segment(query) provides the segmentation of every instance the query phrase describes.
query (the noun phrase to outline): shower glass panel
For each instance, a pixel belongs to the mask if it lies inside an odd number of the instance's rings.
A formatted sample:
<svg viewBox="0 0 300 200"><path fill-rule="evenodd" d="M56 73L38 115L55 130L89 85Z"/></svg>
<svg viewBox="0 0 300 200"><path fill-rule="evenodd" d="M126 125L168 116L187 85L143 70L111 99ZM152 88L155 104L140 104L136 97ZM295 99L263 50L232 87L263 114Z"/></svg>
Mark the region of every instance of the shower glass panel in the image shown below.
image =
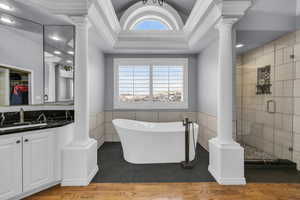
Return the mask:
<svg viewBox="0 0 300 200"><path fill-rule="evenodd" d="M286 159L292 161L293 133L293 100L294 96L293 91L295 74L294 49L296 42L296 34L292 33L245 53L238 57L236 71L236 96L237 130L236 139L245 149L245 160L269 160Z"/></svg>

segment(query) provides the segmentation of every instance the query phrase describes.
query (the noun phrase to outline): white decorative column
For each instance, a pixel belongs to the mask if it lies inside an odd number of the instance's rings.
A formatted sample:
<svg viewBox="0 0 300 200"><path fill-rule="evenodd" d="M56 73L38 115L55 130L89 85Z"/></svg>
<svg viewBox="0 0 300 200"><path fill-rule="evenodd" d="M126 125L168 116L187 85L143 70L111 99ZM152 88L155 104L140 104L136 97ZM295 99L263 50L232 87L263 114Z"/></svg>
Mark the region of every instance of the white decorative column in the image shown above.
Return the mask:
<svg viewBox="0 0 300 200"><path fill-rule="evenodd" d="M219 184L232 185L245 184L244 171L244 149L237 143L233 139L233 69L234 71L233 62L233 50L234 46L233 41L233 30L232 32L233 24L238 20L235 18L221 18L216 27L219 31L219 41L218 74L217 78L218 84L218 88L217 92L218 96L217 103L218 114L217 123L217 130L218 136L209 141L209 151L210 155L209 164L209 170Z"/></svg>
<svg viewBox="0 0 300 200"><path fill-rule="evenodd" d="M73 141L63 151L63 155L62 186L83 186L88 185L98 170L97 159L97 141L89 137L89 103L88 58L88 31L90 24L87 16L73 16L75 17L70 17L76 27L75 54L75 104L75 127Z"/></svg>

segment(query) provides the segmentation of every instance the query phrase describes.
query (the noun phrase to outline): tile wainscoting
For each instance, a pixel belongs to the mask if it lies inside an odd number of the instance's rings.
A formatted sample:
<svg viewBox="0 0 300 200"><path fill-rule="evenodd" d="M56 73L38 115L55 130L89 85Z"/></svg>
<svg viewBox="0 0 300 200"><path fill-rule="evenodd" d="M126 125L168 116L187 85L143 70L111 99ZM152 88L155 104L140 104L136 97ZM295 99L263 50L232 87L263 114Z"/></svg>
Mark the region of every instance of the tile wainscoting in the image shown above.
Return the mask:
<svg viewBox="0 0 300 200"><path fill-rule="evenodd" d="M118 135L115 130L112 124L112 120L115 119L127 119L144 121L153 122L166 122L181 121L186 117L187 117L194 121L197 121L197 112L163 112L131 111L106 111L105 114L105 121L104 125L105 129L105 141L112 142L116 142L120 141Z"/></svg>
<svg viewBox="0 0 300 200"><path fill-rule="evenodd" d="M208 152L208 140L212 138L217 136L217 117L205 113L197 112L154 112L132 111L116 112L106 111L105 114L105 121L104 125L105 129L104 128L105 134L105 141L112 142L116 142L120 141L118 135L115 130L112 124L112 119L128 119L144 121L153 122L165 122L182 121L186 117L190 118L191 120L196 121L199 125L199 134L198 141L202 147L204 147ZM233 125L235 131L235 122Z"/></svg>
<svg viewBox="0 0 300 200"><path fill-rule="evenodd" d="M208 151L209 151L208 146L208 141L213 138L216 137L217 137L217 117L206 113L200 112L198 112L198 116L199 132L199 137L198 141L202 147L203 147ZM232 126L233 124L233 139L236 140L236 121L233 121Z"/></svg>
<svg viewBox="0 0 300 200"><path fill-rule="evenodd" d="M104 124L105 120L105 114L104 112L100 112L98 113L91 113L90 116L90 137L96 140L97 140L98 144L98 148L102 146L105 141L105 128Z"/></svg>

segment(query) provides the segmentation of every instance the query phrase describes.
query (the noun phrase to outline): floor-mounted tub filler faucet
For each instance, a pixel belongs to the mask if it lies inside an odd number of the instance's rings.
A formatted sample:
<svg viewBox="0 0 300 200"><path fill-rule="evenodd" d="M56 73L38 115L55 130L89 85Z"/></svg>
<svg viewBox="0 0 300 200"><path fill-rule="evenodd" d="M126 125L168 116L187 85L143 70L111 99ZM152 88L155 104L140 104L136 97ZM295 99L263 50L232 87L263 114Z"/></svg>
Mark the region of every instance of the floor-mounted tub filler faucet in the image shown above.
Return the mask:
<svg viewBox="0 0 300 200"><path fill-rule="evenodd" d="M73 118L69 110L66 110L65 113L65 117L66 121L67 121L69 117L72 122Z"/></svg>
<svg viewBox="0 0 300 200"><path fill-rule="evenodd" d="M6 118L5 119L5 114L3 113L1 113L1 118L0 125L3 126Z"/></svg>
<svg viewBox="0 0 300 200"><path fill-rule="evenodd" d="M189 158L190 150L190 127L191 123L193 125L193 122L188 119L190 118L185 118L183 121L183 125L185 128L185 161L181 162L181 167L184 169L192 169L194 166L193 162L189 160L191 159ZM194 136L194 125L193 127L192 125L193 131L193 138ZM195 148L195 157L196 155L196 146ZM194 142L195 144L195 141Z"/></svg>

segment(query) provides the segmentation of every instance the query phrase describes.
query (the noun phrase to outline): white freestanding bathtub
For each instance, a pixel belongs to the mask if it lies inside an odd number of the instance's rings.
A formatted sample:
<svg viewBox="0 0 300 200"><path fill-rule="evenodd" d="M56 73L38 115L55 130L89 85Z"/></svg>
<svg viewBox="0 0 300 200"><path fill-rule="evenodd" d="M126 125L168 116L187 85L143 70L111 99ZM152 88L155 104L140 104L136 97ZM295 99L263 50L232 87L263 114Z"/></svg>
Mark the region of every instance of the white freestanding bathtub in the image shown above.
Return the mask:
<svg viewBox="0 0 300 200"><path fill-rule="evenodd" d="M185 128L181 122L160 123L156 123L144 122L132 120L118 119L114 119L113 124L120 138L123 150L124 159L128 162L136 164L163 163L178 163L185 160ZM192 124L190 127L190 138L189 155L191 161L195 158L195 151L194 144L197 145L198 131L198 125L194 122L194 133L192 129Z"/></svg>

